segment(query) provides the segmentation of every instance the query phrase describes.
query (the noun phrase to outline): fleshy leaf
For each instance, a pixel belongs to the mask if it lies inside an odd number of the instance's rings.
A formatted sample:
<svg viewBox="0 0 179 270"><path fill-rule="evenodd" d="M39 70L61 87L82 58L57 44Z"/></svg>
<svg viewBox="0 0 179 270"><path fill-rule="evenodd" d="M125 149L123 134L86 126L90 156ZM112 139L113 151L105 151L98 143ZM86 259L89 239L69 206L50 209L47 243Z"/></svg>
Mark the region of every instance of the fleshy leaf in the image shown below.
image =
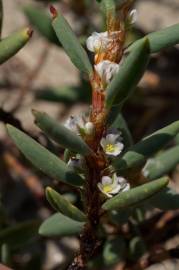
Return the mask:
<svg viewBox="0 0 179 270"><path fill-rule="evenodd" d="M77 135L69 129L59 123L53 119L45 113L40 112L33 110L33 113L35 117L35 122L40 129L44 131L47 136L51 138L56 142L60 144L62 147L70 149L70 150L78 153L84 155L88 155L93 152L92 151L79 135Z"/></svg>
<svg viewBox="0 0 179 270"><path fill-rule="evenodd" d="M118 263L118 262L123 260L125 255L126 250L126 246L125 239L121 237L116 237L116 238L108 240L106 242L104 245L103 256L105 265L108 266L114 265L114 264Z"/></svg>
<svg viewBox="0 0 179 270"><path fill-rule="evenodd" d="M57 180L62 181L65 183L70 184L75 186L79 186L83 184L83 179L79 176L70 171L65 163L34 140L24 133L16 128L10 125L7 125L8 132L10 136L16 145L29 161L35 166L42 171L47 175Z"/></svg>
<svg viewBox="0 0 179 270"><path fill-rule="evenodd" d="M1 246L4 242L5 243L11 247L11 249L15 249L20 247L26 245L28 242L33 240L33 238L38 236L38 230L40 223L39 221L29 221L27 222L21 223L5 229L1 229L0 234L0 244Z"/></svg>
<svg viewBox="0 0 179 270"><path fill-rule="evenodd" d="M155 32L149 34L143 38L144 40L146 37L149 41L150 47L150 51L151 53L155 53L159 52L163 49L173 46L179 43L179 24L175 24L159 31ZM141 42L142 39L141 39L139 39L130 46L127 50L129 52L133 50L137 47L139 42Z"/></svg>
<svg viewBox="0 0 179 270"><path fill-rule="evenodd" d="M45 11L39 8L32 5L29 5L24 7L24 11L29 21L38 31L38 32L48 40L53 43L57 45L60 45L55 33L51 24L51 19Z"/></svg>
<svg viewBox="0 0 179 270"><path fill-rule="evenodd" d="M6 61L17 53L20 49L24 47L24 46L29 40L32 34L32 30L30 28L26 28L24 29L19 31L12 34L6 38L2 39L0 42L0 64L4 63Z"/></svg>
<svg viewBox="0 0 179 270"><path fill-rule="evenodd" d="M68 217L65 216L60 213L58 213L53 215L43 222L39 229L39 234L45 236L51 237L70 236L75 235L79 235L83 228L84 224L84 223L76 221L73 220Z"/></svg>
<svg viewBox="0 0 179 270"><path fill-rule="evenodd" d="M82 72L86 73L90 75L92 74L92 66L89 60L88 56L86 52L81 45L73 31L68 23L61 13L60 14L59 12L57 17L53 19L52 25L54 29L59 40L63 46L67 54L70 58L74 65Z"/></svg>
<svg viewBox="0 0 179 270"><path fill-rule="evenodd" d="M46 190L46 195L47 199L51 205L55 210L60 212L64 215L74 220L82 222L86 220L85 214L76 207L69 202L65 197L58 193L54 190L52 188L48 187Z"/></svg>
<svg viewBox="0 0 179 270"><path fill-rule="evenodd" d="M137 236L132 239L131 240L129 244L129 253L130 259L136 261L136 259L139 259L147 250L147 248L142 238L138 236Z"/></svg>
<svg viewBox="0 0 179 270"><path fill-rule="evenodd" d="M148 203L154 207L163 210L167 211L168 210L174 210L179 209L179 193L176 193L173 189L166 187L168 188L166 188L158 194L154 195L149 201Z"/></svg>
<svg viewBox="0 0 179 270"><path fill-rule="evenodd" d="M151 180L158 178L168 173L174 169L179 163L179 145L168 150L163 152L163 153L158 155L157 157L150 160L149 161L145 167L145 169L146 177Z"/></svg>
<svg viewBox="0 0 179 270"><path fill-rule="evenodd" d="M115 160L113 166L117 169L123 170L129 168L142 165L146 160L149 157L153 155L158 151L160 150L176 136L179 131L179 121L177 121L155 132L149 136L146 137L141 141L128 149L128 150L122 157Z"/></svg>
<svg viewBox="0 0 179 270"><path fill-rule="evenodd" d="M151 197L160 191L165 187L166 187L169 181L169 179L165 177L160 179L159 179L142 185L131 189L131 190L124 192L120 193L112 198L106 201L101 207L105 210L117 210L137 205Z"/></svg>
<svg viewBox="0 0 179 270"><path fill-rule="evenodd" d="M110 127L111 128L117 129L122 132L122 139L123 137L125 147L129 147L129 146L133 145L133 139L127 124L124 118L121 113L119 113L116 119Z"/></svg>
<svg viewBox="0 0 179 270"><path fill-rule="evenodd" d="M150 55L149 52L149 43L147 39L143 39L143 40L139 42L135 49L131 51L127 57L121 65L119 71L115 76L112 81L109 85L107 89L106 96L106 105L108 109L115 105L123 104L126 99L130 96L142 77L148 64Z"/></svg>

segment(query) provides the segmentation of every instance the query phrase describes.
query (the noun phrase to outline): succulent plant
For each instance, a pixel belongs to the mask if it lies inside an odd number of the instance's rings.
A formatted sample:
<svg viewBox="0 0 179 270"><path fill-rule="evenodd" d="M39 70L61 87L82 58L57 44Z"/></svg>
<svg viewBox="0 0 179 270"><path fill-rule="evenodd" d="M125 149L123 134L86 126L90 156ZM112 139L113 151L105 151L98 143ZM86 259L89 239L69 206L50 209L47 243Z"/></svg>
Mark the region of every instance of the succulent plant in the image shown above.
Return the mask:
<svg viewBox="0 0 179 270"><path fill-rule="evenodd" d="M179 42L179 24L148 35L125 48L126 33L135 21L136 11L131 12L132 0L101 0L99 4L103 7L106 18L106 32L100 33L93 33L87 40L87 47L94 55L94 63L90 62L88 55L62 14L51 6L51 12L53 17L51 26L47 20L48 26L56 32L56 37L49 35L49 39L59 41L75 66L88 78L91 85L92 97L91 105L88 116L72 116L65 125L51 118L48 114L33 110L36 125L51 139L64 148L64 161L24 133L11 125L7 126L9 135L20 150L30 162L48 176L58 181L71 186L81 195L81 209L77 208L61 194L49 187L46 188L46 197L56 213L43 222L39 230L40 235L51 237L78 235L80 243L79 252L67 269L103 269L120 261L125 261L127 256L132 260L143 255L147 249L136 224L138 220L134 218L135 214L151 207L167 210L179 208L179 195L167 186L169 182L168 173L179 163L179 147L177 146L157 154L161 150L179 134L179 120L144 138L135 145L126 122L122 115L122 109L129 97L133 94L149 63L150 55ZM25 30L0 41L0 62L4 62L26 43L30 36L29 31ZM117 228L123 223L123 217L126 222L134 223L136 234L131 240ZM111 235L108 230L111 226L115 233ZM43 22L39 20L39 28L43 26Z"/></svg>

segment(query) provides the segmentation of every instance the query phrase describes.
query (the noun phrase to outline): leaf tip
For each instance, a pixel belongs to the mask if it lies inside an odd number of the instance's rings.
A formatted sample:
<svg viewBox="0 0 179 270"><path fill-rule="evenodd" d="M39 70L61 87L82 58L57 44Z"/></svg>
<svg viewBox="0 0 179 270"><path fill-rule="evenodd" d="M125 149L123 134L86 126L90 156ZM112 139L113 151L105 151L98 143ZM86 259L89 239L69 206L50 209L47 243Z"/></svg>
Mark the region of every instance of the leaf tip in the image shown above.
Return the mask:
<svg viewBox="0 0 179 270"><path fill-rule="evenodd" d="M49 10L50 8L50 12L51 14L53 19L55 19L58 15L57 9L52 5L51 4Z"/></svg>
<svg viewBox="0 0 179 270"><path fill-rule="evenodd" d="M28 37L31 38L33 34L33 29L30 27L28 27L26 32Z"/></svg>

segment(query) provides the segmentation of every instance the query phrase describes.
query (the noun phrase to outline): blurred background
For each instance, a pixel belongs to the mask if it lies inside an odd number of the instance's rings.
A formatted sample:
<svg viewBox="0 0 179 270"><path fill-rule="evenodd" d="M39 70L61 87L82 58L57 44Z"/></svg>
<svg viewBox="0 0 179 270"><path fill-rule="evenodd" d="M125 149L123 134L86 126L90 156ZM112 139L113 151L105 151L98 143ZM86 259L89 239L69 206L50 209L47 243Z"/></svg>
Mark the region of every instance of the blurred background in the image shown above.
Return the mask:
<svg viewBox="0 0 179 270"><path fill-rule="evenodd" d="M18 229L9 236L10 252L6 246L1 247L5 258L9 259L15 269L21 270L36 269L51 270L64 269L68 263L67 258L71 258L78 247L78 242L76 238L67 238L54 240L38 238L37 234L38 220L46 218L53 211L44 198L44 187L51 185L57 188L57 184L38 172L21 156L8 137L5 128L5 123L9 122L28 133L54 152L61 153L61 148L54 147L34 124L31 112L32 108L47 112L52 116L62 122L70 116L87 111L90 100L90 88L87 81L78 72L57 42L54 34L50 28L44 35L43 26L37 26L32 16L33 10L45 12L49 15L48 7L50 2L54 2L55 6L59 7L70 23L84 45L87 36L92 32L104 29L103 19L97 5L87 0L61 0L55 1L25 0L4 0L3 38L22 27L31 24L34 31L31 41L14 57L0 67L0 224L1 228L12 228L15 224L23 222L24 230L18 236ZM179 45L152 56L149 67L136 92L125 107L123 112L136 142L143 136L172 122L179 119ZM179 0L139 0L135 3L138 13L138 19L134 29L129 32L127 44L147 33L158 30L179 22ZM179 269L177 261L170 260L146 269L151 270L166 269L170 270ZM173 247L179 245L179 237L177 229L164 244ZM179 192L179 168L171 174L175 188ZM68 188L61 186L61 191L72 201L78 200L75 193L69 193ZM179 212L172 213L179 230Z"/></svg>

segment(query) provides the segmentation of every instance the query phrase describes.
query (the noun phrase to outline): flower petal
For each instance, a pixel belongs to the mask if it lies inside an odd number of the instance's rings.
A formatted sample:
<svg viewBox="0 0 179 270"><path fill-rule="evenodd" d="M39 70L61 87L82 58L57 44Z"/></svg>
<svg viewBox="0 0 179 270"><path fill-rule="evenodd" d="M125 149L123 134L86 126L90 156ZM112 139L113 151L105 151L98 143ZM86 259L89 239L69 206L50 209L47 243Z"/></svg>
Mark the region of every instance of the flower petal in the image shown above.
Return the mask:
<svg viewBox="0 0 179 270"><path fill-rule="evenodd" d="M113 182L112 178L108 176L103 176L102 179L102 185L111 185Z"/></svg>

